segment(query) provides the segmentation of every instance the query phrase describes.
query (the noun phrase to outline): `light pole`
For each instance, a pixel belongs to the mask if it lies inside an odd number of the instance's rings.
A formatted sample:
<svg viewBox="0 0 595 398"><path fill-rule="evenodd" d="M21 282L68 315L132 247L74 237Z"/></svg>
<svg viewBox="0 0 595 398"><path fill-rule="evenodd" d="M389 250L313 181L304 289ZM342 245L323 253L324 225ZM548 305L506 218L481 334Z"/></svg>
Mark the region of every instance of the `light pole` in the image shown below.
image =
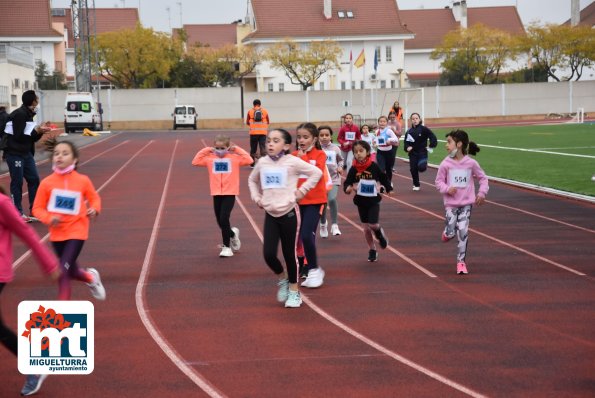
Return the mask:
<svg viewBox="0 0 595 398"><path fill-rule="evenodd" d="M399 68L397 69L398 75L398 89L400 89L402 85L401 81L402 71L403 73L403 68Z"/></svg>

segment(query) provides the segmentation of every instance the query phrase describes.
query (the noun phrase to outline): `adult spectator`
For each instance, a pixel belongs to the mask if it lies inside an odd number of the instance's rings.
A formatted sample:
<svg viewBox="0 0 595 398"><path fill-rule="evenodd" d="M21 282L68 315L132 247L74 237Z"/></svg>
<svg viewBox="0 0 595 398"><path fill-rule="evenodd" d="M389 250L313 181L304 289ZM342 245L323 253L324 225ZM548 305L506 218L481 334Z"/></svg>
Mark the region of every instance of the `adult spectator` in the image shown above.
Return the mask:
<svg viewBox="0 0 595 398"><path fill-rule="evenodd" d="M6 106L0 106L0 151L2 151L5 143L4 140L4 131L6 123L8 119L9 115L6 110Z"/></svg>
<svg viewBox="0 0 595 398"><path fill-rule="evenodd" d="M397 120L401 128L403 128L403 109L401 108L398 100L396 100L391 107L389 114L394 111Z"/></svg>
<svg viewBox="0 0 595 398"><path fill-rule="evenodd" d="M35 150L35 144L46 133L52 129L46 126L35 125L33 121L40 100L33 89L23 92L22 99L22 106L11 113L8 119L8 124L12 123L12 133L7 133L7 141L3 156L7 163L11 180L10 191L13 202L23 219L27 222L37 221L34 217L25 215L22 206L22 192L23 178L27 182L29 201L29 213L30 215L40 181L34 158Z"/></svg>
<svg viewBox="0 0 595 398"><path fill-rule="evenodd" d="M246 123L249 127L250 139L250 155L253 160L251 167L253 167L258 158L266 155L266 150L265 146L266 142L266 138L270 121L268 113L261 105L261 101L258 99L253 100L253 108L249 110L246 119ZM257 148L259 152L257 155Z"/></svg>

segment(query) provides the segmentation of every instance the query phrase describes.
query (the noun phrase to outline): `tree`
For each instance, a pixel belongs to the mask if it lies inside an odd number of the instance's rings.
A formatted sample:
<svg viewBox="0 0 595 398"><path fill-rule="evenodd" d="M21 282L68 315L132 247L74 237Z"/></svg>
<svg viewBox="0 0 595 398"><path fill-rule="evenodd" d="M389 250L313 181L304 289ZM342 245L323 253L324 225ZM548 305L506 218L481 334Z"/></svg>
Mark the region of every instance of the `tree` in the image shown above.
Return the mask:
<svg viewBox="0 0 595 398"><path fill-rule="evenodd" d="M564 25L567 30L567 39L564 44L562 51L564 59L564 66L570 70L571 74L565 80L571 80L576 75L577 82L581 77L583 72L583 68L592 66L595 62L595 33L591 27L587 26L580 26L572 27Z"/></svg>
<svg viewBox="0 0 595 398"><path fill-rule="evenodd" d="M67 89L66 78L63 72L55 70L50 74L46 63L42 61L37 61L36 63L35 76L39 89L44 90L62 90Z"/></svg>
<svg viewBox="0 0 595 398"><path fill-rule="evenodd" d="M173 39L164 33L156 32L152 29L142 27L139 23L135 29L125 29L113 32L109 32L98 35L96 44L99 56L99 67L103 76L118 87L129 88L147 88L156 87L167 79L172 66L181 59L182 49L182 41L178 39Z"/></svg>
<svg viewBox="0 0 595 398"><path fill-rule="evenodd" d="M268 48L264 54L264 59L270 62L272 67L283 70L290 80L292 84L299 85L305 90L314 84L326 72L333 69L339 69L340 65L338 59L342 53L342 49L336 42L329 40L314 42L304 45L302 50L299 44L287 38L285 41L276 44Z"/></svg>
<svg viewBox="0 0 595 398"><path fill-rule="evenodd" d="M441 84L482 84L498 82L501 71L509 60L515 59L518 53L518 49L512 36L506 32L500 30L487 27L481 24L476 24L467 29L462 28L448 33L444 38L442 43L430 54L432 59L443 59L441 66L443 70L441 77Z"/></svg>

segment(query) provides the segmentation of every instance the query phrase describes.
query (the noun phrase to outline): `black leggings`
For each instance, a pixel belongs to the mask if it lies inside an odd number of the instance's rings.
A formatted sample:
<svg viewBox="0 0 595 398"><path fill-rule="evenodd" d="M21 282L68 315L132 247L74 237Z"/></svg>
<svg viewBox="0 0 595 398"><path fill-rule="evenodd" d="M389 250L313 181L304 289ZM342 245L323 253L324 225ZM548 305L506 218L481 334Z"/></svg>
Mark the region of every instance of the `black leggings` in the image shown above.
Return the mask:
<svg viewBox="0 0 595 398"><path fill-rule="evenodd" d="M54 250L60 260L61 273L59 279L59 289L58 300L70 300L71 296L71 285L70 280L78 280L87 283L91 282L89 274L81 269L77 260L86 240L71 239L64 241L57 241L51 242Z"/></svg>
<svg viewBox="0 0 595 398"><path fill-rule="evenodd" d="M299 229L299 212L297 207L281 217L273 217L266 212L264 226L263 253L265 262L274 273L278 275L282 274L284 270L283 266L277 256L279 241L281 242L282 253L286 264L289 283L297 283L298 265L296 254L296 241Z"/></svg>
<svg viewBox="0 0 595 398"><path fill-rule="evenodd" d="M3 345L16 356L18 355L18 343L16 334L5 325L0 311L0 343ZM6 284L7 283L0 283L0 294Z"/></svg>
<svg viewBox="0 0 595 398"><path fill-rule="evenodd" d="M385 173L387 178L390 184L392 181L392 171L395 164L395 160L396 154L398 147L393 147L388 151L378 150L376 154L376 162L383 173Z"/></svg>
<svg viewBox="0 0 595 398"><path fill-rule="evenodd" d="M213 202L215 215L218 225L221 230L223 245L230 248L230 241L234 234L231 228L230 219L231 213L235 204L235 195L215 195L213 198Z"/></svg>

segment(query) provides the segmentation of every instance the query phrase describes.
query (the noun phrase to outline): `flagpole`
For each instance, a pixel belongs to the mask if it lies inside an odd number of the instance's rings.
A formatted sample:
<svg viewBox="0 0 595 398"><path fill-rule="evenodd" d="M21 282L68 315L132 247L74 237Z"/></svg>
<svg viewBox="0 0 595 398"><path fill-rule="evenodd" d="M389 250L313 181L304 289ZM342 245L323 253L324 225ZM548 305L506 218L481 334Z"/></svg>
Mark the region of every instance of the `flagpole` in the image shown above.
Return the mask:
<svg viewBox="0 0 595 398"><path fill-rule="evenodd" d="M353 73L352 75L353 69L352 49L352 43L350 43L350 98L349 109L350 113L352 112L353 96Z"/></svg>
<svg viewBox="0 0 595 398"><path fill-rule="evenodd" d="M363 84L362 91L363 101L362 99L363 105L363 110L364 122L365 124L366 114L366 70L365 53L364 55L363 74Z"/></svg>

